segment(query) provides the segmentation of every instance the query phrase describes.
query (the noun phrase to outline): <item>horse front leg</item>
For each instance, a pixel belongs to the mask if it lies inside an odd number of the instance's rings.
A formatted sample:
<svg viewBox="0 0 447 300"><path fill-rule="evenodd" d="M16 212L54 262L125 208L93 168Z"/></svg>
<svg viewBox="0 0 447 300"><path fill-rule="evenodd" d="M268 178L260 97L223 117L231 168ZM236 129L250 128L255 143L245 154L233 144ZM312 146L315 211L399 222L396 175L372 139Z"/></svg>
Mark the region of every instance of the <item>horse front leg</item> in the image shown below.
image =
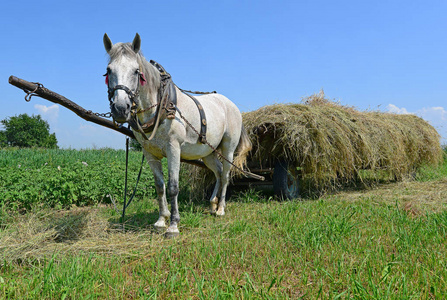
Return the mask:
<svg viewBox="0 0 447 300"><path fill-rule="evenodd" d="M170 216L170 214L167 203L163 171L162 166L161 160L155 157L151 154L145 150L142 150L149 164L154 176L155 186L157 194L157 198L159 206L159 218L154 226L157 231L164 231L166 227L166 222Z"/></svg>
<svg viewBox="0 0 447 300"><path fill-rule="evenodd" d="M179 231L178 226L180 218L178 207L179 182L180 160L180 145L177 143L173 144L171 141L171 146L167 152L168 170L169 175L168 186L168 193L171 203L171 217L170 224L166 232L166 237L174 237L179 235Z"/></svg>

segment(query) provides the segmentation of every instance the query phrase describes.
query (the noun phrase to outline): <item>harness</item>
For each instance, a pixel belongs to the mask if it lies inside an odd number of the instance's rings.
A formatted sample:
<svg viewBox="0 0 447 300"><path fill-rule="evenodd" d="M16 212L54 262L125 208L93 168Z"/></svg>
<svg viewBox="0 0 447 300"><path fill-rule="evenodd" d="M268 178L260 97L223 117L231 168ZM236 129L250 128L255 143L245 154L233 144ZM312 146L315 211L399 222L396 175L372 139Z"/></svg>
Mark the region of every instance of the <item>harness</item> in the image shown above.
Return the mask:
<svg viewBox="0 0 447 300"><path fill-rule="evenodd" d="M206 138L207 124L206 115L200 102L186 91L179 88L173 83L171 75L159 64L151 59L150 63L160 72L160 86L158 92L157 103L147 108L143 109L139 108L135 100L138 97L139 85L136 91L130 90L127 86L119 85L108 89L108 96L110 103L116 90L124 90L127 94L132 103L131 112L132 117L128 124L136 131L140 132L145 140L151 140L154 136L160 123L165 119L175 119L175 115L176 111L182 114L177 105L177 94L175 88L176 87L186 95L190 97L197 106L200 116L201 124L200 128L199 139L200 143L206 143ZM150 120L143 124L138 120L137 115L145 112L154 108L156 106L156 111L154 115ZM143 73L140 73L140 81L146 81ZM147 138L146 133L149 133L152 132L151 136Z"/></svg>

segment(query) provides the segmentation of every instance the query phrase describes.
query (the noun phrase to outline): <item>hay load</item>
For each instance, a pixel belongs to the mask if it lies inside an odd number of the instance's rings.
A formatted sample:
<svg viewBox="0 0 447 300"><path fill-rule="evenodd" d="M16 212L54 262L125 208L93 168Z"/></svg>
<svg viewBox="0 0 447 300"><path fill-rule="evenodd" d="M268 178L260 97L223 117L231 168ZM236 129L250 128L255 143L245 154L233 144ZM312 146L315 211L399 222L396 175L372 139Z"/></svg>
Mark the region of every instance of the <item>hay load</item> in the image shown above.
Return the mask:
<svg viewBox="0 0 447 300"><path fill-rule="evenodd" d="M361 112L351 107L344 106L326 99L323 92L304 99L301 104L278 104L265 106L257 110L243 114L245 128L250 131L250 135L254 148L251 154L251 161L261 166L268 165L275 159L284 159L296 163L307 188L327 189L335 187L344 182L362 179L366 170L378 178L385 176L399 180L423 165L438 165L442 159L442 149L440 145L440 136L432 126L422 119L414 115L400 115L375 111L369 112Z"/></svg>
<svg viewBox="0 0 447 300"><path fill-rule="evenodd" d="M323 92L303 99L301 103L269 105L247 113L243 113L243 122L254 147L249 155L248 168L253 171L258 170L272 169L277 161L287 161L297 170L301 194L312 196L344 186L359 183L367 184L379 181L400 180L410 175L418 168L425 165L435 166L442 162L443 153L440 143L440 135L429 123L414 115L402 115L373 111L362 112L326 99ZM183 167L193 196L199 196L214 181L214 176L209 171L188 165ZM240 183L241 178L235 171L233 182Z"/></svg>

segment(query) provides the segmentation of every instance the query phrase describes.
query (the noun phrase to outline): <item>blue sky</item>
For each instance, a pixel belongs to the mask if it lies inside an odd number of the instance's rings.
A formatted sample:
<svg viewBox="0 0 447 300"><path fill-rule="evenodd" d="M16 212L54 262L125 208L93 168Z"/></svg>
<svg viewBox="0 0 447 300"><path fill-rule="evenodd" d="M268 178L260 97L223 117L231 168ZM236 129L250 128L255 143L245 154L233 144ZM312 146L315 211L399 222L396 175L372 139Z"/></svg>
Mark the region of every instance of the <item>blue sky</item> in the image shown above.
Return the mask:
<svg viewBox="0 0 447 300"><path fill-rule="evenodd" d="M113 131L83 120L70 111L45 100L35 97L28 103L23 100L23 92L8 84L8 76L13 75L29 81L37 81L86 108L98 112L107 112L109 108L104 80L107 58L102 41L103 34L107 32L113 42L131 42L137 31L141 35L143 52L147 59L154 59L166 68L178 86L187 89L208 91L216 90L233 100L242 111L251 111L268 104L296 102L323 89L327 97L356 108L418 114L435 126L443 138L442 143L447 145L447 17L447 1L214 1L24 1L3 2L0 12L0 27L2 43L0 49L0 89L2 93L0 119L24 113L39 114L48 121L62 148L124 148L124 136Z"/></svg>

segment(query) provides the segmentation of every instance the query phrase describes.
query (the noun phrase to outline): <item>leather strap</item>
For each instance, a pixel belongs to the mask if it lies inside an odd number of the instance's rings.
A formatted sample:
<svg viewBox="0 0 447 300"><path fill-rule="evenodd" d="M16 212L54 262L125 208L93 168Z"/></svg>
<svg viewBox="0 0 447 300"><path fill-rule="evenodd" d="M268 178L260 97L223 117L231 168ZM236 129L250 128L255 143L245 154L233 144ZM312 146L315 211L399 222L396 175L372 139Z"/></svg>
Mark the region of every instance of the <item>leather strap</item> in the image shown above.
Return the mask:
<svg viewBox="0 0 447 300"><path fill-rule="evenodd" d="M123 90L127 93L130 100L134 102L134 98L138 95L138 89L137 92L135 92L131 91L127 86L121 85L116 85L116 86L112 88L108 88L108 97L110 102L116 90Z"/></svg>
<svg viewBox="0 0 447 300"><path fill-rule="evenodd" d="M162 66L151 59L150 63L160 72L161 80L161 84L158 93L158 106L154 117L144 124L141 125L141 129L146 133L152 132L151 139L158 127L160 121L166 119L174 119L177 108L177 99L176 86L173 82L171 77ZM194 102L199 110L201 127L200 129L199 140L202 143L206 143L206 138L207 124L206 115L201 104L196 98L182 90L182 92L190 97Z"/></svg>
<svg viewBox="0 0 447 300"><path fill-rule="evenodd" d="M187 93L184 93L187 95L193 100L197 107L199 111L200 117L200 124L201 124L199 137L199 141L204 144L206 143L206 139L207 123L205 111L204 111L202 106L198 100L194 97L191 95Z"/></svg>
<svg viewBox="0 0 447 300"><path fill-rule="evenodd" d="M175 108L177 104L177 97L175 88L171 78L170 74L165 71L163 67L156 62L152 60L150 62L160 73L161 80L160 87L158 91L158 100L157 98L158 105L155 113L153 117L147 122L141 125L142 130L146 133L154 132L158 128L159 122L166 118L171 119L175 118Z"/></svg>

